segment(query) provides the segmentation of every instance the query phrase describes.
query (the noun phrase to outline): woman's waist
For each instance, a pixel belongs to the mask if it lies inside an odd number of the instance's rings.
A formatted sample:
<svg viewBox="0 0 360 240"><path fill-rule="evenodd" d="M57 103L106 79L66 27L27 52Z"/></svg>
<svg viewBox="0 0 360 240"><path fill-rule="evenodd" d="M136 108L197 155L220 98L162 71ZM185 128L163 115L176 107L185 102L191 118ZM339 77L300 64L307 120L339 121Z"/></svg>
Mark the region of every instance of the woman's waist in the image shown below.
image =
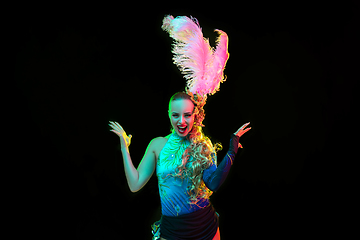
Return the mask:
<svg viewBox="0 0 360 240"><path fill-rule="evenodd" d="M161 202L162 211L162 215L166 216L167 217L177 217L181 216L186 217L187 214L190 214L205 208L209 207L211 203L210 203L209 199L198 199L197 202L193 202L193 203L189 202L188 198L187 201L180 201L172 199L162 199Z"/></svg>
<svg viewBox="0 0 360 240"><path fill-rule="evenodd" d="M215 235L218 228L218 223L219 219L217 214L213 206L210 204L207 206L190 213L177 216L168 216L162 215L160 222L161 227L160 228L161 237L166 239L170 239L175 236L179 239L197 239L208 240L212 239Z"/></svg>

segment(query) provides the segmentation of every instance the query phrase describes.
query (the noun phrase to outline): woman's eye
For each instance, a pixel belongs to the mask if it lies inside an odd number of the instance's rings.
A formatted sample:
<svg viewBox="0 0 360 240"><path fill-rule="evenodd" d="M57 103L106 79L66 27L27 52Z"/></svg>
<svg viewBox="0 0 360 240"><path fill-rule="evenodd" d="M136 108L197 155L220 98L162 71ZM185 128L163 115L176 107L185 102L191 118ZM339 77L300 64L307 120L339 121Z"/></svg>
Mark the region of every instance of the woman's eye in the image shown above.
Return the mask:
<svg viewBox="0 0 360 240"><path fill-rule="evenodd" d="M187 114L184 116L187 117L187 118L193 116L190 114L191 115ZM180 116L178 115L177 115L173 114L175 115L171 115L176 118Z"/></svg>

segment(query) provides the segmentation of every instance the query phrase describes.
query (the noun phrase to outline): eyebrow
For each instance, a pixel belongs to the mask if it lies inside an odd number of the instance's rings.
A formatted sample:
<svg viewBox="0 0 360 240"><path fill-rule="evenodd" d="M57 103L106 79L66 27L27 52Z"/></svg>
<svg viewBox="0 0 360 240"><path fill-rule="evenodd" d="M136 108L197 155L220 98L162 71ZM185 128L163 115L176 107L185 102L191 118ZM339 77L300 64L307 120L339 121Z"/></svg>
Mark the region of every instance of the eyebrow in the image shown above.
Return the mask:
<svg viewBox="0 0 360 240"><path fill-rule="evenodd" d="M192 112L185 112L185 114L192 114ZM171 112L174 113L178 114L178 112L173 112L175 111Z"/></svg>

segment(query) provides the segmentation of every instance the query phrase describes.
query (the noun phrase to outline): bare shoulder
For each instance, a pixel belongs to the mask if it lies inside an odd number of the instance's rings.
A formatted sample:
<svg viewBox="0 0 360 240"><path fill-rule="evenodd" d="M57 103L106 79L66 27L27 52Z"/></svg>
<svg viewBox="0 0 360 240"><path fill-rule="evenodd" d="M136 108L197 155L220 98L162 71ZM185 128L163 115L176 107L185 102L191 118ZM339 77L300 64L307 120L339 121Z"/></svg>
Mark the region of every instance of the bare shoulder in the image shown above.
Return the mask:
<svg viewBox="0 0 360 240"><path fill-rule="evenodd" d="M152 140L152 144L155 146L160 146L165 145L168 140L169 136L165 136L167 137L157 137Z"/></svg>
<svg viewBox="0 0 360 240"><path fill-rule="evenodd" d="M158 157L161 151L165 145L169 138L171 134L167 135L169 136L163 137L157 137L153 139L151 145L153 146L153 150L156 156L156 159L158 159Z"/></svg>

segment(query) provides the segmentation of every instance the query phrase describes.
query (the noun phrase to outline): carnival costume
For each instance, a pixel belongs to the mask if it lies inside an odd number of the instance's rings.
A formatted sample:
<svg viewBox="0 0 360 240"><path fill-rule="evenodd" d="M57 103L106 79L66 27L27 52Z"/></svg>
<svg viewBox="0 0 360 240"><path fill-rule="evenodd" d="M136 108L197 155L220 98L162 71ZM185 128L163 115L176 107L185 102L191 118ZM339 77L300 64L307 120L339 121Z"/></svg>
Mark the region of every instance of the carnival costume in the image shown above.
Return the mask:
<svg viewBox="0 0 360 240"><path fill-rule="evenodd" d="M167 142L159 154L156 167L161 205L162 215L161 219L152 225L153 240L164 238L168 240L193 239L202 240L213 240L219 225L219 217L211 203L208 197L203 198L199 197L195 200L190 198L191 192L189 191L191 183L188 178L182 178L176 177L177 167L182 164L182 157L190 142L188 138L179 136L174 129ZM198 107L202 107L206 101L207 95L211 95L218 91L220 83L224 81L223 71L229 55L227 51L228 39L226 33L220 30L216 30L220 35L217 41L216 49L211 48L207 39L203 38L202 32L197 20L183 16L176 17L168 16L163 19L162 29L167 31L175 41L173 46L174 62L185 76L187 80L186 92ZM202 180L208 190L213 192L218 190L225 180L232 165L238 150L239 137L232 133L229 150L221 162L217 167L217 159L215 150L211 154L211 165L202 172ZM195 159L189 156L186 167Z"/></svg>

